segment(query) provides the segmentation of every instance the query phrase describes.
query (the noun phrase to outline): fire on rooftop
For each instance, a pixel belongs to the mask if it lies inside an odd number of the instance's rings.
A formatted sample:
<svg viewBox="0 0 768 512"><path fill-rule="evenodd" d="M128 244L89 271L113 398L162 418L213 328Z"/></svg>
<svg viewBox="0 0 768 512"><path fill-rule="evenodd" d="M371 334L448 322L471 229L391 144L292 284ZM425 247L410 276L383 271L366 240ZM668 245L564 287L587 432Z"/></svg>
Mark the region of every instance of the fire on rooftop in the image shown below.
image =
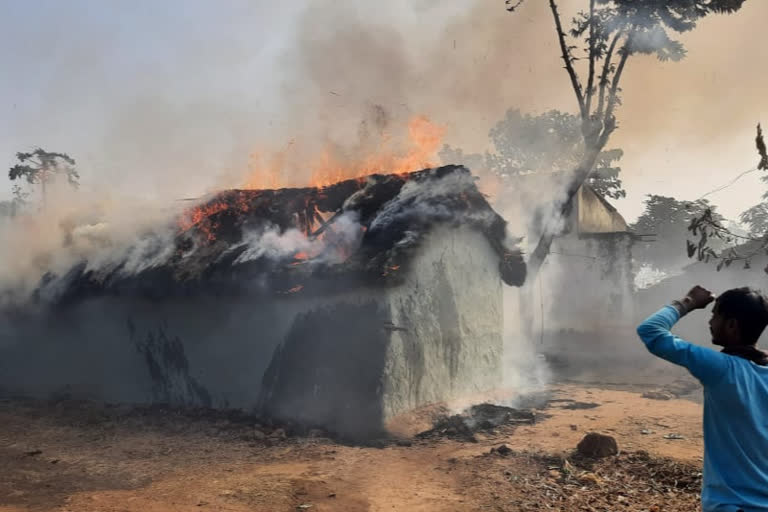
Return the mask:
<svg viewBox="0 0 768 512"><path fill-rule="evenodd" d="M257 409L263 413L360 437L380 432L386 420L406 410L459 395L495 388L501 379L502 282L519 287L526 277L521 251L507 244L506 224L475 186L475 178L464 167L450 166L415 172L350 179L324 187L225 191L180 215L170 244L150 232L116 262L97 266L85 261L63 275L47 275L35 293L35 303L3 312L0 389L36 396L55 394L111 401Z"/></svg>

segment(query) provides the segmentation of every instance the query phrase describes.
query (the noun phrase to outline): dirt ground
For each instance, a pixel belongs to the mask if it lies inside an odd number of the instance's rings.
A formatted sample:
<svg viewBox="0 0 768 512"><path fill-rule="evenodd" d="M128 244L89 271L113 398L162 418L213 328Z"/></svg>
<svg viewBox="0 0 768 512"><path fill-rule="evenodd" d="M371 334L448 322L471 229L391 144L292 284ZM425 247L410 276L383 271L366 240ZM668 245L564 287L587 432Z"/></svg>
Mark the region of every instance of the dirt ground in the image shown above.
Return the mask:
<svg viewBox="0 0 768 512"><path fill-rule="evenodd" d="M697 510L702 448L701 406L693 399L661 395L662 400L642 397L644 389L608 389L565 383L554 390L544 418L532 425L504 426L476 435L476 442L440 438L388 440L366 446L342 445L313 432L303 436L284 435L284 431L256 424L249 418L157 409L140 409L68 402L46 403L12 400L0 401L0 512L53 511L91 512L260 511L424 511L613 510L644 511ZM572 451L587 431L614 435L622 452L617 456L595 462L578 458ZM504 455L489 452L503 443L512 450Z"/></svg>

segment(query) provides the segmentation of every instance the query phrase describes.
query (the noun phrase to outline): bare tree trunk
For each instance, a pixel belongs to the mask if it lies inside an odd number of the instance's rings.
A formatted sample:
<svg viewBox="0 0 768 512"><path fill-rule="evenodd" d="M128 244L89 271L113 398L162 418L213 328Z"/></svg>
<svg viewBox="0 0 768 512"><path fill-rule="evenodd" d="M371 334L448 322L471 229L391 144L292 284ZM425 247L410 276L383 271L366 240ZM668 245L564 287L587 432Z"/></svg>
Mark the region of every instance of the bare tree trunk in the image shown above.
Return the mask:
<svg viewBox="0 0 768 512"><path fill-rule="evenodd" d="M550 250L554 238L559 235L560 220L570 212L574 198L579 189L588 178L594 168L597 158L605 144L596 143L591 145L585 153L579 165L574 171L566 192L566 196L557 213L556 220L552 220L545 226L537 245L529 259L527 267L527 279L535 279Z"/></svg>

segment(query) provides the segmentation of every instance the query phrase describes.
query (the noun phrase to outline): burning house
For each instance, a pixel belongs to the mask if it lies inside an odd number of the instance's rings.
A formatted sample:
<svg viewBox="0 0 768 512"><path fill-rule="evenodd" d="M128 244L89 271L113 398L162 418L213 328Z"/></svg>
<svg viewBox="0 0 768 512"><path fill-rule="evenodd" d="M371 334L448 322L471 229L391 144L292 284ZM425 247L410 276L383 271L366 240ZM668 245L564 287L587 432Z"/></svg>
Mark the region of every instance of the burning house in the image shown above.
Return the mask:
<svg viewBox="0 0 768 512"><path fill-rule="evenodd" d="M63 275L46 275L29 303L6 308L0 315L0 392L44 397L54 395L119 402L256 409L272 417L319 426L344 434L363 435L378 433L389 418L418 406L496 387L501 379L502 323L502 283L519 287L525 281L525 265L520 251L507 243L506 224L476 188L473 176L463 167L450 166L404 174L374 175L319 188L225 191L182 214L170 237L148 232L117 258L99 262L84 261Z"/></svg>

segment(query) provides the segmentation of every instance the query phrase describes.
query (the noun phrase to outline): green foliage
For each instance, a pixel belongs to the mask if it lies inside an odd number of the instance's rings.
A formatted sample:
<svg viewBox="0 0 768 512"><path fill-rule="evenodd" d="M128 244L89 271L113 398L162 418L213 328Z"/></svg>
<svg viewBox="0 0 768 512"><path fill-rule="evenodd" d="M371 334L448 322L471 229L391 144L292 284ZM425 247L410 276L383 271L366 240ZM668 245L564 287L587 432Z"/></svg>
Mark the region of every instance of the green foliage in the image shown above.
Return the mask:
<svg viewBox="0 0 768 512"><path fill-rule="evenodd" d="M740 216L740 221L747 226L750 236L757 237L766 235L768 232L768 204L765 201L752 207L743 212Z"/></svg>
<svg viewBox="0 0 768 512"><path fill-rule="evenodd" d="M489 134L494 150L483 154L465 154L461 149L445 146L440 154L444 163L460 163L475 169L484 168L497 175L503 181L511 182L516 177L542 172L568 173L577 166L584 153L584 140L581 134L580 119L575 115L554 110L536 116L521 113L518 109L509 109L504 117L491 129ZM626 196L619 175L621 169L616 164L624 154L619 148L600 152L588 184L602 195L615 199Z"/></svg>
<svg viewBox="0 0 768 512"><path fill-rule="evenodd" d="M751 260L759 255L768 254L768 191L763 196L763 202L749 208L740 215L740 221L749 228L748 234L744 235L737 233L730 227L723 226L722 222L712 219L705 214L693 220L689 228L692 235L699 238L697 243L688 242L689 257L695 253L700 261L708 261L715 258L718 262L717 271L729 266L736 261L744 261L744 268L750 268ZM760 159L756 169L742 173L739 177L755 170L768 170L768 154L760 123L756 128L757 133L755 140L756 148ZM728 241L728 246L718 252L712 249L712 238ZM764 174L760 179L768 184L768 175ZM768 267L764 270L768 273Z"/></svg>
<svg viewBox="0 0 768 512"><path fill-rule="evenodd" d="M707 218L714 222L723 223L724 219L707 200L689 201L681 201L671 197L650 194L646 199L644 212L630 229L640 235L654 235L654 240L637 242L632 252L639 262L664 270L674 269L685 264L686 260L683 248L692 223L700 218ZM703 260L709 253L703 250L706 245L713 251L723 247L725 240L715 237L710 238L709 233L705 238L705 246L694 245L692 250L688 241L688 256L701 255Z"/></svg>
<svg viewBox="0 0 768 512"><path fill-rule="evenodd" d="M661 60L681 60L685 55L683 44L671 37L669 33L683 33L694 29L699 20L710 14L724 14L733 13L740 9L745 0L596 0L601 5L610 13L611 26L615 30L626 30L631 41L630 48L631 53L654 54Z"/></svg>
<svg viewBox="0 0 768 512"><path fill-rule="evenodd" d="M70 185L77 187L79 183L79 175L74 167L76 161L65 153L48 152L38 148L31 152L19 152L15 155L20 163L10 168L8 176L11 181L23 179L29 184L44 184L50 182L58 175L65 175Z"/></svg>
<svg viewBox="0 0 768 512"><path fill-rule="evenodd" d="M572 21L571 36L576 38L583 37L587 40L585 51L599 59L606 54L611 34L624 33L629 43L626 49L631 54L654 54L661 60L680 60L686 55L682 43L670 36L674 33L683 33L694 29L698 21L710 14L733 14L741 8L745 0L597 0L593 13L581 11ZM506 0L508 11L515 11L525 0ZM590 45L590 33L594 36Z"/></svg>

